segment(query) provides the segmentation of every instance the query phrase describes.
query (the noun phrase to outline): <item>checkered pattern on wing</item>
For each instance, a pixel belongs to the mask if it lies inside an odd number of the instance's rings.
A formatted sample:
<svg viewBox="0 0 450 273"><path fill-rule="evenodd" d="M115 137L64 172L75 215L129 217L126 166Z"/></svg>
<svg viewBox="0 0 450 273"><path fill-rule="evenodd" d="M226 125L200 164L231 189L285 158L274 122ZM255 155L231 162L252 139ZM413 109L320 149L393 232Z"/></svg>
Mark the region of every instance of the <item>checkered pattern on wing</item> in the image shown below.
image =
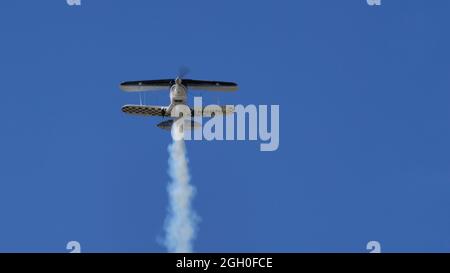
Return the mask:
<svg viewBox="0 0 450 273"><path fill-rule="evenodd" d="M126 105L121 108L124 113L137 115L152 116L163 116L163 109L160 107L148 106L130 105Z"/></svg>

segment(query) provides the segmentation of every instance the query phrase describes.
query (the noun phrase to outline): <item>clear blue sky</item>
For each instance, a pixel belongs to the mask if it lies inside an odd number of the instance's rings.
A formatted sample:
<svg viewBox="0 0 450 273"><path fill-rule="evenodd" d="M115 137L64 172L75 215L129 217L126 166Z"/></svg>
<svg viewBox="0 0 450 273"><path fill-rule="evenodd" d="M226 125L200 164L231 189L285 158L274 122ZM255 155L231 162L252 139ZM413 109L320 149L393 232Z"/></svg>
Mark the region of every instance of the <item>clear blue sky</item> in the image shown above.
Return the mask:
<svg viewBox="0 0 450 273"><path fill-rule="evenodd" d="M82 0L82 7L69 7L64 0L52 1L19 0L3 2L0 9L0 61L1 99L0 116L0 251L65 252L66 242L78 240L84 252L165 252L161 241L168 202L166 189L169 134L155 126L161 119L125 116L119 109L123 104L139 102L135 95L121 92L118 88L120 81L174 77L181 65L190 66L192 78L239 82L240 90L233 94L201 93L205 101L238 104L280 104L280 147L278 151L261 153L257 142L191 142L187 144L192 180L197 189L194 207L202 219L194 246L197 252L364 252L367 241L379 240L385 252L450 251L450 37L448 33L450 5L448 0L382 0L381 7L369 7L365 0L241 1L112 1ZM147 103L166 104L168 99L166 92L147 95Z"/></svg>

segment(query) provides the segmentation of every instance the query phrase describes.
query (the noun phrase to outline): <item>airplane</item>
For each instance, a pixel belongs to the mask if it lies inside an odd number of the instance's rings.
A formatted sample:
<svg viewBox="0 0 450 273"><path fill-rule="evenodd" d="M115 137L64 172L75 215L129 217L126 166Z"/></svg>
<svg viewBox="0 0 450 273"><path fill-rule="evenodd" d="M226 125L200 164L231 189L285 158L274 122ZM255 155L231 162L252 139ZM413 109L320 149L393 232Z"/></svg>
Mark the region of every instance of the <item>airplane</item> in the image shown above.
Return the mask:
<svg viewBox="0 0 450 273"><path fill-rule="evenodd" d="M133 115L171 117L171 112L176 105L187 105L187 94L189 89L212 91L217 91L232 92L238 90L238 84L231 82L198 80L188 79L183 79L179 76L174 79L145 80L141 81L128 81L120 83L120 89L126 92L141 92L148 91L169 90L170 104L167 106L143 105L126 104L122 108L122 112ZM191 110L191 115L211 117L214 108L203 109L194 109L189 107ZM179 117L163 121L156 126L159 128L170 131L173 125L177 123ZM199 128L201 126L192 120L185 120L184 128L191 129ZM234 107L230 106L220 106L222 114L226 115L234 113ZM217 115L217 109L213 112Z"/></svg>

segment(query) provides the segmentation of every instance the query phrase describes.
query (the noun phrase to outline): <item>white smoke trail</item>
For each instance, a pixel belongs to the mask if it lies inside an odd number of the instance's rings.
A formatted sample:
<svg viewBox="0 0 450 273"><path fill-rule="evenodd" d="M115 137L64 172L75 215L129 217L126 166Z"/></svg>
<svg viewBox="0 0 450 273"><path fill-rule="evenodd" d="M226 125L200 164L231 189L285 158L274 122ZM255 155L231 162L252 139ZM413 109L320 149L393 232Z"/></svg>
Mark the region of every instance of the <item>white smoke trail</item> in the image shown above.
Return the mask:
<svg viewBox="0 0 450 273"><path fill-rule="evenodd" d="M168 186L169 200L170 205L168 218L166 220L166 235L165 244L169 252L184 253L192 252L193 248L192 244L196 234L196 227L197 217L195 213L192 209L191 203L196 189L190 183L190 178L184 140L174 140L168 149L170 155L169 160L169 174L171 178L171 182Z"/></svg>

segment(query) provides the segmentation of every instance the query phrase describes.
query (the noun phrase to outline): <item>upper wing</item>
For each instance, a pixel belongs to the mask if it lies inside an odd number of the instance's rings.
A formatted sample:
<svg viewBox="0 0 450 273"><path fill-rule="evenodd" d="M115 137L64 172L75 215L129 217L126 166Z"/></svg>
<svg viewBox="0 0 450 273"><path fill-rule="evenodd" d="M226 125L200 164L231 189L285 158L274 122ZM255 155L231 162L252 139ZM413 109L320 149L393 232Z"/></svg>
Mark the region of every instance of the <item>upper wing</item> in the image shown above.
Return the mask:
<svg viewBox="0 0 450 273"><path fill-rule="evenodd" d="M172 79L164 79L160 80L152 80L134 81L130 81L124 82L120 84L120 87L123 91L132 92L151 91L168 89L174 84L174 80Z"/></svg>
<svg viewBox="0 0 450 273"><path fill-rule="evenodd" d="M200 90L217 91L235 91L239 88L237 84L232 82L214 81L195 80L189 79L182 79L182 84L188 86L186 87Z"/></svg>
<svg viewBox="0 0 450 273"><path fill-rule="evenodd" d="M148 116L166 116L166 107L160 106L139 105L124 105L122 108L122 112L129 114L139 115Z"/></svg>
<svg viewBox="0 0 450 273"><path fill-rule="evenodd" d="M153 80L133 81L129 81L121 83L120 87L123 91L132 92L152 91L159 90L165 90L170 88L174 83L175 85L175 80L171 79L163 79L159 80ZM232 82L214 81L195 80L189 79L183 79L182 84L189 88L200 90L217 91L235 91L238 89L238 85Z"/></svg>

